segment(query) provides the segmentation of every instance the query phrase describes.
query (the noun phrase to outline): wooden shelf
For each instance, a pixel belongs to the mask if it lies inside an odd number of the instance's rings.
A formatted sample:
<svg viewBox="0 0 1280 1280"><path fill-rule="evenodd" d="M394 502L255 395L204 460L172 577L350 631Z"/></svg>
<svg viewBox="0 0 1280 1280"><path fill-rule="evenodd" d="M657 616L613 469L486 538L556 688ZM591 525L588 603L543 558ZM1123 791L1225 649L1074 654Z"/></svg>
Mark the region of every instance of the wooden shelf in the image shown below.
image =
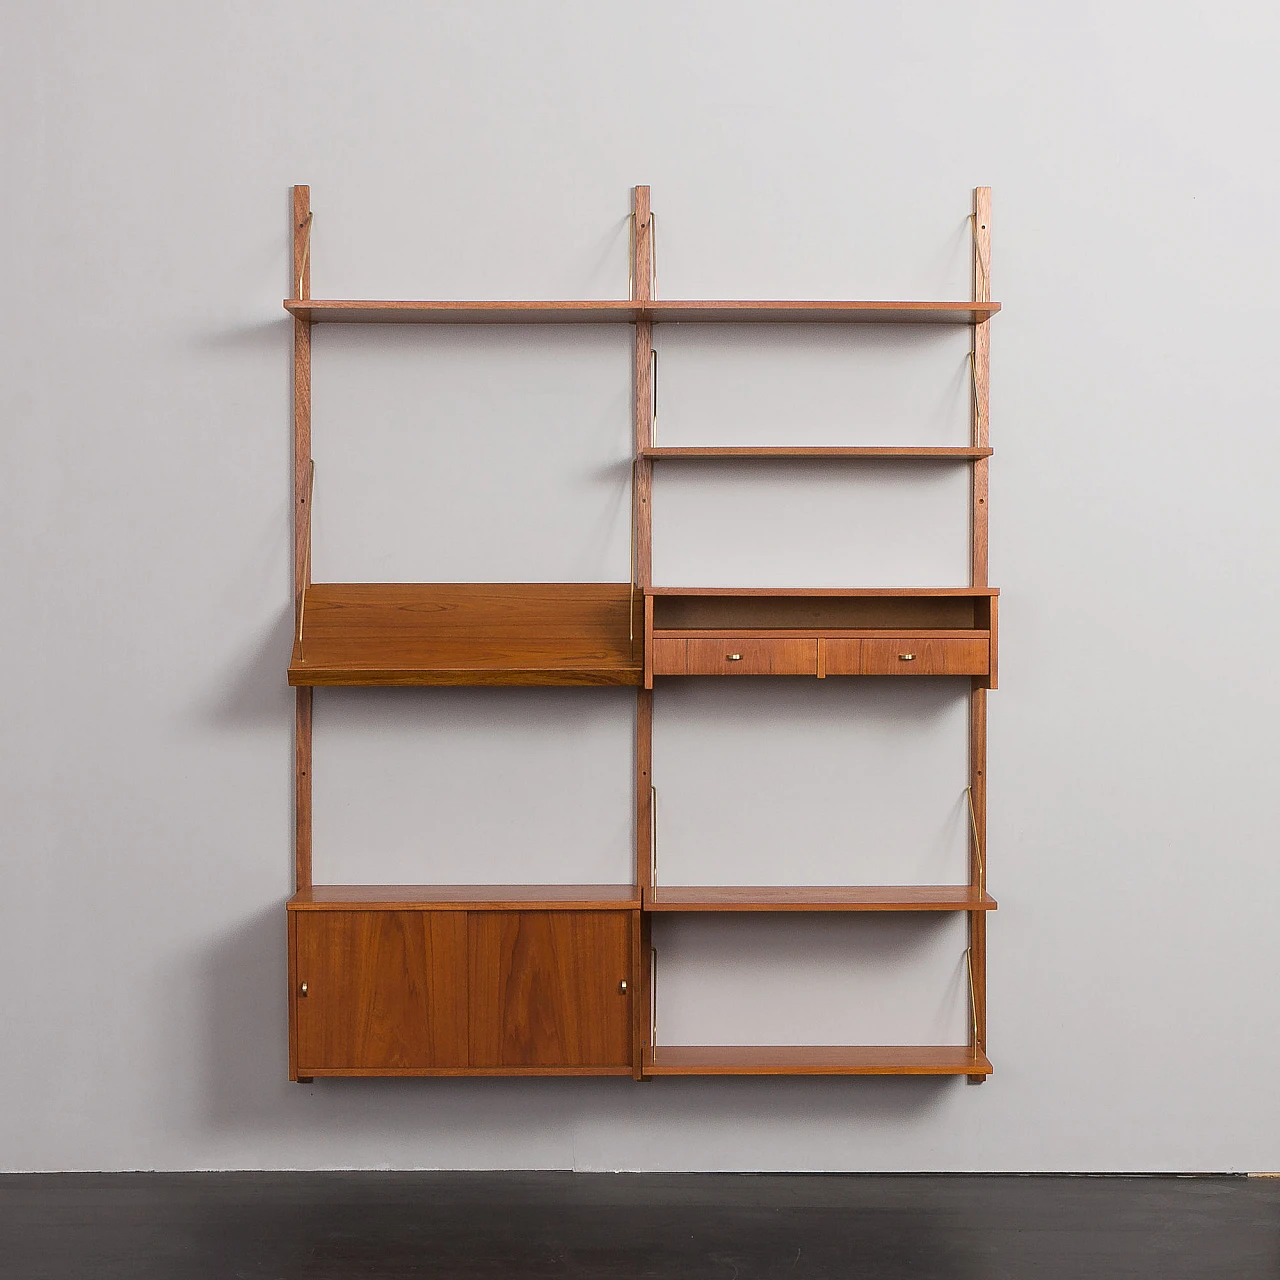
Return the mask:
<svg viewBox="0 0 1280 1280"><path fill-rule="evenodd" d="M830 447L826 446L710 447L664 447L654 446L640 450L640 456L652 459L832 459L898 459L971 460L990 457L994 453L991 448L965 447Z"/></svg>
<svg viewBox="0 0 1280 1280"><path fill-rule="evenodd" d="M581 301L396 301L364 300L307 300L291 299L284 302L285 309L296 318L318 323L521 324L551 323L556 324L633 323L640 317L639 304L623 300Z"/></svg>
<svg viewBox="0 0 1280 1280"><path fill-rule="evenodd" d="M983 1076L992 1074L992 1066L986 1055L967 1046L658 1046L644 1055L645 1075L892 1075Z"/></svg>
<svg viewBox="0 0 1280 1280"><path fill-rule="evenodd" d="M703 886L697 887L665 886L644 890L645 909L652 912L810 912L833 911L907 912L931 911L942 912L997 909L997 902L987 893L979 895L972 885L954 886Z"/></svg>
<svg viewBox="0 0 1280 1280"><path fill-rule="evenodd" d="M314 584L306 589L301 644L296 639L288 677L291 685L403 686L420 685L638 685L642 678L642 629L639 616L640 594L624 584Z"/></svg>
<svg viewBox="0 0 1280 1280"><path fill-rule="evenodd" d="M771 595L789 599L793 596L817 595L836 596L926 596L937 599L941 596L977 596L1000 595L999 586L645 586L644 595Z"/></svg>
<svg viewBox="0 0 1280 1280"><path fill-rule="evenodd" d="M867 301L824 301L656 300L644 305L644 317L656 322L844 323L975 324L988 320L1001 309L998 303L906 301L879 302Z"/></svg>
<svg viewBox="0 0 1280 1280"><path fill-rule="evenodd" d="M575 885L317 885L297 891L287 904L290 910L412 910L417 909L473 911L516 910L640 910L639 891L631 884Z"/></svg>
<svg viewBox="0 0 1280 1280"><path fill-rule="evenodd" d="M841 323L976 324L990 319L1000 308L998 303L932 302L681 300L639 302L626 300L516 301L427 301L287 299L283 305L292 316L315 323L434 323L438 324L629 323L644 319L655 322L776 323Z"/></svg>

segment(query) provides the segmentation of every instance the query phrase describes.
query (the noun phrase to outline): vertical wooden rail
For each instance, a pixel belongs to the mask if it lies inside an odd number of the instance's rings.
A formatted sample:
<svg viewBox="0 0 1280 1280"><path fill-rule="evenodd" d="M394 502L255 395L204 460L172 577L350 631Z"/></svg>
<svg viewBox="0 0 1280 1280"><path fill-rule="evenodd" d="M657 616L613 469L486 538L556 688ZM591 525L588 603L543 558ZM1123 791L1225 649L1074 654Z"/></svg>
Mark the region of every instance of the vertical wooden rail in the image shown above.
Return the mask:
<svg viewBox="0 0 1280 1280"><path fill-rule="evenodd" d="M970 778L974 830L970 836L970 883L976 886L981 882L986 889L990 869L987 861L986 820L987 691L975 682L971 692L970 725ZM973 1021L975 1033L974 1053L986 1053L986 911L969 911L969 941L973 980ZM970 1075L969 1082L980 1083L986 1079L986 1075Z"/></svg>
<svg viewBox="0 0 1280 1280"><path fill-rule="evenodd" d="M635 396L635 470L633 518L635 522L635 581L638 589L651 585L651 529L652 461L641 456L641 452L652 443L653 419L653 369L652 322L646 318L636 321L634 382ZM652 230L649 186L637 186L634 190L633 274L635 301L651 302Z"/></svg>
<svg viewBox="0 0 1280 1280"><path fill-rule="evenodd" d="M987 681L974 680L971 692L970 725L970 782L974 818L970 841L970 883L989 883L989 863L987 859ZM971 570L973 586L988 586L988 458L972 462L971 547ZM973 979L973 1028L975 1053L986 1052L987 1018L986 912L969 912L969 940ZM972 445L989 448L989 321L973 325L972 365L973 407ZM991 190L981 186L974 191L973 234L974 301L991 301ZM993 600L988 614L992 644L996 643L994 628L995 605ZM981 1083L987 1078L983 1075L969 1075L970 1083ZM992 672L996 668L992 653Z"/></svg>
<svg viewBox="0 0 1280 1280"><path fill-rule="evenodd" d="M651 537L652 461L640 455L653 439L652 324L648 319L638 319L635 328L634 403L633 541L635 550L632 571L638 592L651 585ZM652 689L643 687L638 692L636 729L636 882L642 899L646 888L652 888ZM633 193L633 222L631 274L633 301L651 301L653 233L649 186L635 186ZM650 1010L652 995L649 957L651 945L649 916L642 913L636 998L632 1001L635 1079L644 1079L643 1068L646 1056L652 1054ZM645 649L645 672L650 671L649 639L651 600L645 599L645 626L638 632Z"/></svg>
<svg viewBox="0 0 1280 1280"><path fill-rule="evenodd" d="M973 586L988 585L988 491L989 459L983 458L972 462L972 545L971 568ZM972 444L977 447L989 447L989 364L990 320L973 325L973 419ZM974 264L974 299L978 302L990 302L991 241L990 237L991 199L990 187L978 187L974 193L973 234Z"/></svg>
<svg viewBox="0 0 1280 1280"><path fill-rule="evenodd" d="M636 817L636 851L635 876L638 893L643 904L647 888L652 888L651 859L652 822L651 787L652 727L652 691L641 688L638 692L636 727L636 780L635 795ZM649 915L637 913L635 925L634 978L633 986L634 994L631 1009L633 1021L633 1075L636 1080L645 1079L643 1068L646 1054L652 1051L649 1012L651 999L649 953L651 944Z"/></svg>
<svg viewBox="0 0 1280 1280"><path fill-rule="evenodd" d="M303 595L309 584L309 556L311 484L311 321L294 318L294 562L295 618L301 608ZM302 686L296 689L295 732L295 879L298 890L312 887L312 687ZM293 187L293 276L290 290L299 298L310 298L310 253L311 215L309 185Z"/></svg>

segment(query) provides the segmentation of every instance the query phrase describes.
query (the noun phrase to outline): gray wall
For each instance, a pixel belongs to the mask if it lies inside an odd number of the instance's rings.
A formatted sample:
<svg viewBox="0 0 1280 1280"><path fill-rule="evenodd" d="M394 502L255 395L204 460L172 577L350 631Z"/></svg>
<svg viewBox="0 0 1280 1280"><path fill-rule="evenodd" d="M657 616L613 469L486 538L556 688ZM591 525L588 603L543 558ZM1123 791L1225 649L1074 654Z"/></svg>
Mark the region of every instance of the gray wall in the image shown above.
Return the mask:
<svg viewBox="0 0 1280 1280"><path fill-rule="evenodd" d="M393 1166L699 1169L1213 1170L1280 1168L1276 741L1276 333L1275 6L1261 3L649 4L32 3L10 3L1 70L5 272L0 622L6 673L0 789L0 1166L7 1169ZM652 183L665 297L966 297L970 188L994 187L994 242L992 580L1004 588L1002 689L990 699L991 1082L864 1080L286 1082L283 908L291 874L290 491L288 184L313 185L316 296L557 298L623 295L630 185ZM627 330L329 331L315 342L316 578L625 579L629 369ZM784 681L660 689L655 742L664 880L946 878L963 864L964 694L944 681L902 687ZM606 879L627 874L632 700L626 694L324 691L316 700L316 874L332 879ZM654 567L665 582L955 582L963 577L964 469L668 467L658 480ZM962 929L942 921L688 922L661 928L665 1040L962 1037ZM663 441L954 441L964 433L966 333L676 331L661 329Z"/></svg>

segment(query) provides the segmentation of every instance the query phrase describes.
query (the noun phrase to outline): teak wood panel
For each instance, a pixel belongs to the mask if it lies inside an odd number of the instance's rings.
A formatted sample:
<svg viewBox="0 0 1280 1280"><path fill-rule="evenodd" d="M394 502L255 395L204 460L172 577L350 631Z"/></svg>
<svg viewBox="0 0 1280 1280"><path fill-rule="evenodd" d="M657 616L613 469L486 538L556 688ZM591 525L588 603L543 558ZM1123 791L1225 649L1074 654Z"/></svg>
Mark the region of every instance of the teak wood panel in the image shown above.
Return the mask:
<svg viewBox="0 0 1280 1280"><path fill-rule="evenodd" d="M975 630L975 612L986 602L969 597L796 597L778 595L761 597L719 596L649 596L645 604L653 610L653 624L658 633L710 630L748 635L756 630L824 632L877 629L888 633L910 630Z"/></svg>
<svg viewBox="0 0 1280 1280"><path fill-rule="evenodd" d="M935 911L940 912L995 910L998 904L987 893L980 896L972 885L895 886L663 886L645 889L645 909L654 912L816 912L839 911L901 912Z"/></svg>
<svg viewBox="0 0 1280 1280"><path fill-rule="evenodd" d="M301 915L296 921L295 988L298 1074L306 1075L329 1070L414 1069L468 1065L466 916L460 914L417 911L328 911Z"/></svg>
<svg viewBox="0 0 1280 1280"><path fill-rule="evenodd" d="M710 322L971 324L987 320L1001 309L998 303L903 301L876 302L860 301L649 300L462 301L350 300L285 299L283 306L294 318L312 323L515 323L611 323L694 321Z"/></svg>
<svg viewBox="0 0 1280 1280"><path fill-rule="evenodd" d="M729 636L723 639L687 639L687 675L817 675L817 641L804 639L754 639Z"/></svg>
<svg viewBox="0 0 1280 1280"><path fill-rule="evenodd" d="M290 912L315 912L341 909L364 910L408 910L428 908L434 911L500 910L632 910L639 906L639 891L635 886L620 884L593 885L577 884L547 885L381 885L317 885L297 891L287 904Z"/></svg>
<svg viewBox="0 0 1280 1280"><path fill-rule="evenodd" d="M642 676L642 629L630 620L641 615L642 600L627 584L354 584L313 584L306 592L305 627L288 674L294 685L547 684L639 684Z"/></svg>
<svg viewBox="0 0 1280 1280"><path fill-rule="evenodd" d="M969 460L992 456L991 448L931 446L910 447L892 446L885 447L865 446L671 446L642 448L641 457L656 459L732 458L737 459L769 458L782 459L794 458L839 459L879 458L906 459L912 458Z"/></svg>
<svg viewBox="0 0 1280 1280"><path fill-rule="evenodd" d="M540 1066L631 1067L631 994L634 984L631 968L631 915L623 912L478 912L469 914L470 1063L476 1067Z"/></svg>
<svg viewBox="0 0 1280 1280"><path fill-rule="evenodd" d="M646 1073L654 1075L951 1075L987 1076L992 1072L991 1064L984 1054L966 1046L656 1046L646 1060Z"/></svg>
<svg viewBox="0 0 1280 1280"><path fill-rule="evenodd" d="M802 587L665 587L655 586L646 588L646 593L658 597L733 597L745 599L756 597L791 598L799 599L816 598L928 598L934 599L987 597L1000 594L998 589L987 587L903 587L878 588Z"/></svg>
<svg viewBox="0 0 1280 1280"><path fill-rule="evenodd" d="M830 639L825 642L826 674L913 676L930 675L983 675L989 670L989 643L987 638L952 638L894 637L853 639Z"/></svg>
<svg viewBox="0 0 1280 1280"><path fill-rule="evenodd" d="M654 638L650 643L650 663L653 675L688 675L688 639Z"/></svg>

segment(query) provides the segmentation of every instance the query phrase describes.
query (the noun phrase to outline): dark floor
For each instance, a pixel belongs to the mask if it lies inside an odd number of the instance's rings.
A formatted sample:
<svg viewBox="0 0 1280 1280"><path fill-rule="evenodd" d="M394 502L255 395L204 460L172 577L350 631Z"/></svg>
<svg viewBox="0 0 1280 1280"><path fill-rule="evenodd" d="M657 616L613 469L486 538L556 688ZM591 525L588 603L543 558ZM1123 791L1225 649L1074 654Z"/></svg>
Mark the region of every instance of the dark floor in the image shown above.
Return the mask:
<svg viewBox="0 0 1280 1280"><path fill-rule="evenodd" d="M877 1280L1062 1280L1080 1278L1275 1280L1280 1276L1280 1181L1224 1177L1138 1178L829 1175L342 1174L14 1175L0 1177L0 1277L4 1280L303 1280L351 1280L358 1277L592 1277L703 1277L726 1280L838 1278Z"/></svg>

